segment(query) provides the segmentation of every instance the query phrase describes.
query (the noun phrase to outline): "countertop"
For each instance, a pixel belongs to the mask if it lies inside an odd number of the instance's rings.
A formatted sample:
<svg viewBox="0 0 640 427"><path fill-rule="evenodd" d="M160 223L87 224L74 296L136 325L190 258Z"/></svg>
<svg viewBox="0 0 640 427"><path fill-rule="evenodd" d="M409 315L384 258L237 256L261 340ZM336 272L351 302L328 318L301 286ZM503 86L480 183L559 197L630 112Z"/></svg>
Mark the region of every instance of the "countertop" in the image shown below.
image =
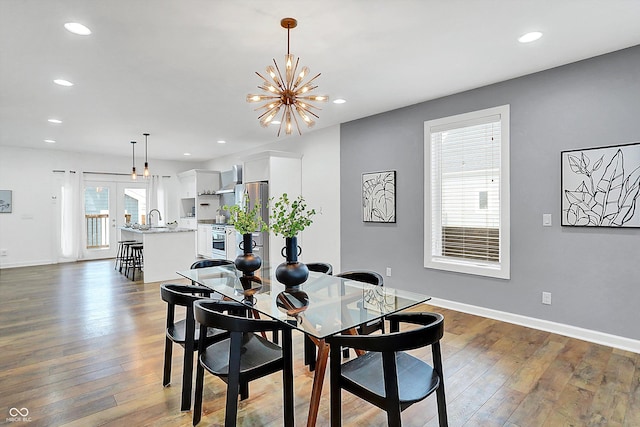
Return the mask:
<svg viewBox="0 0 640 427"><path fill-rule="evenodd" d="M178 227L173 229L166 227L154 227L147 230L136 229L128 227L120 227L121 230L127 231L140 234L146 234L169 233L192 232L197 231L194 229L184 228Z"/></svg>

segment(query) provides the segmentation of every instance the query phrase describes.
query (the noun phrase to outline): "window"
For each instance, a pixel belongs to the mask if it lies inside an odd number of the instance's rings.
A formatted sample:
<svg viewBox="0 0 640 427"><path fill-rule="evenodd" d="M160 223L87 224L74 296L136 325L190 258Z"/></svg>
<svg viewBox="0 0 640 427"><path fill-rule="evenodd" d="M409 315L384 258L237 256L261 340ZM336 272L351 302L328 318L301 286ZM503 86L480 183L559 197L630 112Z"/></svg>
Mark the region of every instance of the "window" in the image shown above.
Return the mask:
<svg viewBox="0 0 640 427"><path fill-rule="evenodd" d="M509 273L509 105L488 109L425 122L425 218L424 267L508 279Z"/></svg>

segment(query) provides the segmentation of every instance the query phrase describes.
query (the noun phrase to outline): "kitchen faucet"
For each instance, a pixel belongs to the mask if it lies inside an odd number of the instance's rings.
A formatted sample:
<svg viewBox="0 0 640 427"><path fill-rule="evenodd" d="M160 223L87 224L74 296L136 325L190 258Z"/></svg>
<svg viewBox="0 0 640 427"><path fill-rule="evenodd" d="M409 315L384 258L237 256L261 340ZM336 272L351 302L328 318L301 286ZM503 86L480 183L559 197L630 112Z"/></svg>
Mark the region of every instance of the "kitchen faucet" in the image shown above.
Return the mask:
<svg viewBox="0 0 640 427"><path fill-rule="evenodd" d="M149 226L153 225L152 224L151 217L151 215L154 211L158 213L158 222L162 220L162 218L159 210L154 208L155 209L150 210L147 216L148 216L149 222Z"/></svg>

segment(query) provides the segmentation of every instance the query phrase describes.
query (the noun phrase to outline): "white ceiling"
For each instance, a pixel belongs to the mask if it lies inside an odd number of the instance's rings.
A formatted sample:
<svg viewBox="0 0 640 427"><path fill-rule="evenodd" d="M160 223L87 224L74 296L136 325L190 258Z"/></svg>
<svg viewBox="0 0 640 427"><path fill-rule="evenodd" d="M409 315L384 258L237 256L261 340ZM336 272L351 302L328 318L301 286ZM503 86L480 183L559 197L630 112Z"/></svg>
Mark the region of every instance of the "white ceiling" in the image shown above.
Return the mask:
<svg viewBox="0 0 640 427"><path fill-rule="evenodd" d="M112 154L128 156L131 152L130 140L144 141L143 132L149 132L149 158L202 161L277 140L275 127L260 128L254 104L246 104L245 98L260 82L254 71L263 72L275 57L280 65L286 51L286 31L279 26L281 18L291 16L298 20L298 27L291 31L291 51L314 73L321 72L318 93L348 100L347 104L323 104L316 129L337 124L640 44L640 1L636 0L294 0L262 1L252 0L0 0L0 145ZM62 24L72 21L86 24L94 33L83 37L66 32ZM517 42L517 36L532 30L542 31L545 37L527 46ZM64 78L75 83L70 89L52 84L54 78ZM63 120L63 124L49 124L49 117ZM136 152L143 156L143 144L138 144ZM44 139L56 139L56 144L45 144ZM215 142L220 139L228 141L224 146Z"/></svg>

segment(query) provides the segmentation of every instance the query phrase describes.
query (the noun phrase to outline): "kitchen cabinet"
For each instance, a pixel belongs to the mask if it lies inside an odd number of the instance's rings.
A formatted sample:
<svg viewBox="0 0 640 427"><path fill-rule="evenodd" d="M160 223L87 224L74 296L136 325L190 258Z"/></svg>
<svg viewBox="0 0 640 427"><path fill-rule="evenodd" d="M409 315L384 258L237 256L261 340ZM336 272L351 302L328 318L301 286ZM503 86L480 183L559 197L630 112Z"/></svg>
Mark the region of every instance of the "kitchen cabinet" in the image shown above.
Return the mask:
<svg viewBox="0 0 640 427"><path fill-rule="evenodd" d="M212 193L220 189L220 172L207 170L193 169L178 174L180 185L180 202L179 211L181 219L195 219L196 224L205 221L213 221L220 207L220 203L219 196Z"/></svg>
<svg viewBox="0 0 640 427"><path fill-rule="evenodd" d="M213 258L212 247L212 228L210 224L199 224L197 227L197 238L198 256L206 258Z"/></svg>
<svg viewBox="0 0 640 427"><path fill-rule="evenodd" d="M237 256L241 254L241 252L238 248L239 243L238 238L239 235L233 226L227 226L225 229L226 238L225 245L226 259L231 260L235 260Z"/></svg>

